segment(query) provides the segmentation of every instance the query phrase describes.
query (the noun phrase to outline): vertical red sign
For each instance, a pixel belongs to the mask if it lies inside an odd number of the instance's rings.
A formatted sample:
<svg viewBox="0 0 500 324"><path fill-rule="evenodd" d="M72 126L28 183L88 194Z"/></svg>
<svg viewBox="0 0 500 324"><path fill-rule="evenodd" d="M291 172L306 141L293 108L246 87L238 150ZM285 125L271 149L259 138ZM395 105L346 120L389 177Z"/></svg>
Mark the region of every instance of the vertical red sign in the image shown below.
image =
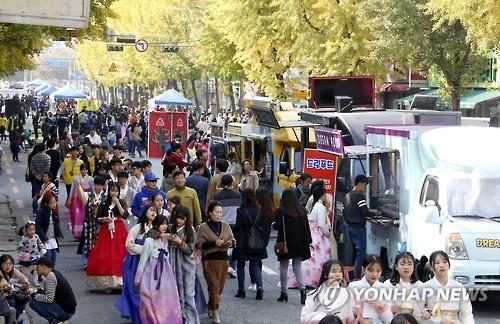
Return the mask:
<svg viewBox="0 0 500 324"><path fill-rule="evenodd" d="M148 158L162 158L164 154L164 149L169 146L173 138L177 134L181 136L181 142L183 146L183 151L185 151L185 145L187 138L188 132L187 113L177 112L168 112L156 111L150 113L149 117L148 134Z"/></svg>
<svg viewBox="0 0 500 324"><path fill-rule="evenodd" d="M311 175L314 180L323 180L325 185L325 190L329 201L333 203L335 198L336 175L337 169L338 157L332 154L323 152L316 149L310 149L306 148L304 154L304 163L303 172Z"/></svg>

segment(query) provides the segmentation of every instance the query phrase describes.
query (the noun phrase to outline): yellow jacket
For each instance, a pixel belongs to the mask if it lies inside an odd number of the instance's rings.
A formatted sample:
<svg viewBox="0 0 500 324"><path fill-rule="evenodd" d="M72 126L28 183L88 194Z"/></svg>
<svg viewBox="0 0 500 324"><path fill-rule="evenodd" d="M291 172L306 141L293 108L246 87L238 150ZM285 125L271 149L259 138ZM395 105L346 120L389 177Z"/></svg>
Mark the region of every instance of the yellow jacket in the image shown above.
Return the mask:
<svg viewBox="0 0 500 324"><path fill-rule="evenodd" d="M80 167L83 163L83 161L82 160L77 158L75 162L70 158L68 158L64 160L63 165L63 171L62 175L64 184L67 185L71 185L73 180L76 176L80 175Z"/></svg>

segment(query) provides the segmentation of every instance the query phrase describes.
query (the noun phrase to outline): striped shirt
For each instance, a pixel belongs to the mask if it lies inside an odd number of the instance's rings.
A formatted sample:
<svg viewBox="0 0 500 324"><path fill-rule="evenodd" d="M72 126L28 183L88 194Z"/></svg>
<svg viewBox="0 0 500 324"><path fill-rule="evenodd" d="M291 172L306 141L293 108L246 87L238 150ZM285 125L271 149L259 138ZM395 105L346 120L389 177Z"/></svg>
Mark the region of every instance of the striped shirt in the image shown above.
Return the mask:
<svg viewBox="0 0 500 324"><path fill-rule="evenodd" d="M35 154L31 160L30 166L30 170L33 176L41 176L43 172L51 170L50 169L51 160L50 156L43 151L36 154Z"/></svg>

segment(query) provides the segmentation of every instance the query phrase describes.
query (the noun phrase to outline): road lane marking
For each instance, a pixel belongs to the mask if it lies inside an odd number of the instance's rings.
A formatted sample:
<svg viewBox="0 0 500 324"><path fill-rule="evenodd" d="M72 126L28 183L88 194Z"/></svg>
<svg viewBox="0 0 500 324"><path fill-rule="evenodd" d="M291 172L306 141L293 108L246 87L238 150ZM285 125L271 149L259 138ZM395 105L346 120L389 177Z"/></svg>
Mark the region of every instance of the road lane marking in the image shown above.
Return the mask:
<svg viewBox="0 0 500 324"><path fill-rule="evenodd" d="M9 178L10 183L15 183L15 179L13 178Z"/></svg>
<svg viewBox="0 0 500 324"><path fill-rule="evenodd" d="M17 200L16 201L17 205L19 209L23 209L24 208L24 204L23 200L19 199Z"/></svg>
<svg viewBox="0 0 500 324"><path fill-rule="evenodd" d="M276 275L279 274L270 268L264 265L262 265L262 271L267 274L270 275Z"/></svg>
<svg viewBox="0 0 500 324"><path fill-rule="evenodd" d="M12 189L12 190L14 194L18 194L20 192L18 187L17 186L13 186Z"/></svg>
<svg viewBox="0 0 500 324"><path fill-rule="evenodd" d="M13 172L12 168L6 168L6 174L12 174Z"/></svg>

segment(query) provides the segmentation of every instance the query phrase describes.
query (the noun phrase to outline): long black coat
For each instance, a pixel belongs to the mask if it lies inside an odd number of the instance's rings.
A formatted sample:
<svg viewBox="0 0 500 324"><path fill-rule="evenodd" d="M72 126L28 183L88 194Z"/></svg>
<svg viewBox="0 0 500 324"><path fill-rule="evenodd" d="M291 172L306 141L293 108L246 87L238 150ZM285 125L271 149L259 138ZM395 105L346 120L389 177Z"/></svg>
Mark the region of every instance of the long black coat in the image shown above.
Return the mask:
<svg viewBox="0 0 500 324"><path fill-rule="evenodd" d="M278 256L278 261L291 259L296 257L300 257L305 261L311 257L310 244L312 244L312 240L308 220L306 214L293 216L285 214L281 209L275 211L273 228L278 231L276 242L284 242L283 225L283 220L284 218L287 243L288 253L289 254Z"/></svg>
<svg viewBox="0 0 500 324"><path fill-rule="evenodd" d="M240 261L255 260L259 260L266 259L268 256L266 248L254 252L250 252L246 250L247 242L247 236L252 226L251 221L255 221L260 209L258 207L248 206L237 208L237 214L236 223L234 227L234 233L237 244L233 250L232 259ZM263 215L260 215L255 225L262 229L262 234L267 246L269 242L270 236L271 224L266 221Z"/></svg>

